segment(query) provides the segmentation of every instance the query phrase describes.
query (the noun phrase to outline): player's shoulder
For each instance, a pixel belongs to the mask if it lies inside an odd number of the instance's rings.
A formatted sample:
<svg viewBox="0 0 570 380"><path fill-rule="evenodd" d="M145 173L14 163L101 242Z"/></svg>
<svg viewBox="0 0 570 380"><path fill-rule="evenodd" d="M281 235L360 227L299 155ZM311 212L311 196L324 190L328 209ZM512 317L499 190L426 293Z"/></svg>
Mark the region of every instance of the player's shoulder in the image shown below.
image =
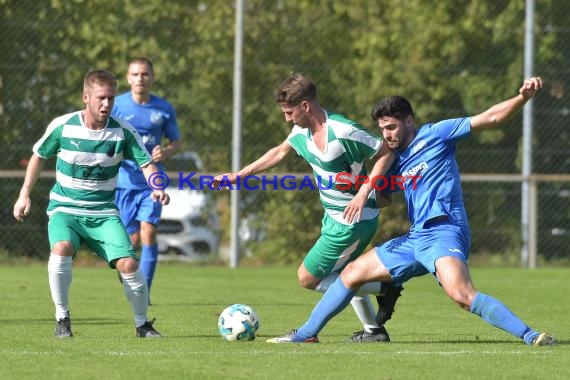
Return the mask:
<svg viewBox="0 0 570 380"><path fill-rule="evenodd" d="M328 117L327 124L332 128L334 133L336 137L352 139L351 138L359 139L363 136L368 136L376 138L380 137L372 131L366 128L356 121L352 120L341 114L333 113L328 113Z"/></svg>
<svg viewBox="0 0 570 380"><path fill-rule="evenodd" d="M58 129L71 125L71 126L75 125L80 126L82 125L81 120L81 111L76 111L59 116L55 118L48 124L47 131L49 132Z"/></svg>
<svg viewBox="0 0 570 380"><path fill-rule="evenodd" d="M352 120L345 116L345 115L333 112L327 111L327 116L328 122L340 126L348 125L346 126L359 126L359 125L356 121Z"/></svg>
<svg viewBox="0 0 570 380"><path fill-rule="evenodd" d="M165 98L158 96L154 94L150 94L150 96L149 103L154 107L156 107L169 110L173 108L173 107L170 102L165 99Z"/></svg>
<svg viewBox="0 0 570 380"><path fill-rule="evenodd" d="M66 125L67 124L75 124L80 125L81 123L81 111L76 111L62 115L59 116L53 119L50 124Z"/></svg>
<svg viewBox="0 0 570 380"><path fill-rule="evenodd" d="M115 104L121 104L133 102L132 97L130 91L128 91L120 94L115 97Z"/></svg>
<svg viewBox="0 0 570 380"><path fill-rule="evenodd" d="M457 138L467 134L470 132L470 119L472 118L468 117L462 117L446 119L435 122L425 124L420 127L418 133L426 134L432 134L440 137L446 139L453 137Z"/></svg>
<svg viewBox="0 0 570 380"><path fill-rule="evenodd" d="M295 125L292 128L288 138L289 140L294 137L301 136L303 136L308 137L309 135L308 129L300 127L301 126Z"/></svg>
<svg viewBox="0 0 570 380"><path fill-rule="evenodd" d="M109 118L108 124L108 128L119 128L128 131L132 133L137 133L135 127L134 127L126 121L123 119L113 115L112 114Z"/></svg>

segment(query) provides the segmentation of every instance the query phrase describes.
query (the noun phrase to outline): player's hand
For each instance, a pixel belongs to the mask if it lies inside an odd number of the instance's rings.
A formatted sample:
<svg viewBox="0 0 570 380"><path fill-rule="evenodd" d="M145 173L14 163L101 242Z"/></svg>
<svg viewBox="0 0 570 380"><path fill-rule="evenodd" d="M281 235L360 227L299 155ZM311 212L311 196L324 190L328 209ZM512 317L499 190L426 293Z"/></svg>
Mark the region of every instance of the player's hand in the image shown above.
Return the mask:
<svg viewBox="0 0 570 380"><path fill-rule="evenodd" d="M153 161L155 162L159 162L163 160L164 158L164 154L161 145L156 145L153 149L151 153Z"/></svg>
<svg viewBox="0 0 570 380"><path fill-rule="evenodd" d="M161 190L154 190L151 195L153 201L157 201L161 203L163 205L168 205L170 201L170 196L165 192Z"/></svg>
<svg viewBox="0 0 570 380"><path fill-rule="evenodd" d="M525 80L523 84L519 90L519 94L526 100L530 99L534 97L537 91L543 87L543 80L539 77L532 77Z"/></svg>
<svg viewBox="0 0 570 380"><path fill-rule="evenodd" d="M22 222L24 219L29 213L31 206L31 201L29 197L25 196L20 196L14 205L13 214L16 220L20 222Z"/></svg>
<svg viewBox="0 0 570 380"><path fill-rule="evenodd" d="M238 177L237 173L226 173L215 176L211 184L211 188L214 190L219 190L228 188L225 186L219 187L222 185L220 184L226 185L229 183L234 184L232 183L236 183Z"/></svg>
<svg viewBox="0 0 570 380"><path fill-rule="evenodd" d="M360 192L355 195L355 196L348 204L343 213L343 217L347 222L351 224L358 223L361 219L362 213L366 203L368 195Z"/></svg>

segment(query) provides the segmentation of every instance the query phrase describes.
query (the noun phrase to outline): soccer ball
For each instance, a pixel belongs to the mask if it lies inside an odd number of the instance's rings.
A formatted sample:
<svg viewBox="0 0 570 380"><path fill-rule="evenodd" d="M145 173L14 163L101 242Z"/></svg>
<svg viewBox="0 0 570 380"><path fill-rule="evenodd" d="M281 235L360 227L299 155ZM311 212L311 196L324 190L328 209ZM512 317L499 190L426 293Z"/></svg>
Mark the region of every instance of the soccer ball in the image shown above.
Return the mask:
<svg viewBox="0 0 570 380"><path fill-rule="evenodd" d="M224 309L220 315L218 322L218 331L223 338L228 341L247 341L254 340L256 332L261 324L258 316L254 309L247 305L243 304L234 304Z"/></svg>

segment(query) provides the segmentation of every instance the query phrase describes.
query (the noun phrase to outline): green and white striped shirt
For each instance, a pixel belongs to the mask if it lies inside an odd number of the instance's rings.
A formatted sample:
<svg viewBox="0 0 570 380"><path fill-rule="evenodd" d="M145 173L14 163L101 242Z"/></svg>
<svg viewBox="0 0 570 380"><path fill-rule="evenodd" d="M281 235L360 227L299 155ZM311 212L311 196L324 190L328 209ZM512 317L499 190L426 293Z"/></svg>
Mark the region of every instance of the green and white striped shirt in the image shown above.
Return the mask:
<svg viewBox="0 0 570 380"><path fill-rule="evenodd" d="M105 128L98 130L89 129L84 124L81 117L81 110L55 118L48 126L44 135L33 147L33 151L40 157L46 159L57 155L56 168L56 182L50 193L47 215L51 215L58 212L87 216L105 216L118 215L118 210L114 203L117 175L121 161L125 159L131 159L141 166L151 163L152 159L134 128L122 121L110 117Z"/></svg>
<svg viewBox="0 0 570 380"><path fill-rule="evenodd" d="M357 176L366 176L367 172L365 164L365 159L374 157L380 149L383 140L366 130L363 126L340 115L332 113L327 113L327 145L323 153L319 150L313 140L310 130L295 125L287 139L290 145L311 165L315 179L318 185L321 202L327 214L337 222L347 224L342 215L347 205L354 197L357 191L341 191L337 189L336 177L338 173L346 172L350 173L350 179L353 184ZM376 205L374 190L372 191L359 220L370 220L378 217L380 211Z"/></svg>

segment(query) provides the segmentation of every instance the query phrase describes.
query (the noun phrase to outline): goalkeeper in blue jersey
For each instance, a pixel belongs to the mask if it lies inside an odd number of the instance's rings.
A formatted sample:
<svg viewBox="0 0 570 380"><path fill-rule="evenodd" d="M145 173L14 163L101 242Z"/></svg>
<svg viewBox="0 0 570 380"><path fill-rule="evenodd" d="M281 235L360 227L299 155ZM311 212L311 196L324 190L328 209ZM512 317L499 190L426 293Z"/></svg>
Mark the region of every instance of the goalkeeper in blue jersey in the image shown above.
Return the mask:
<svg viewBox="0 0 570 380"><path fill-rule="evenodd" d="M114 117L122 118L136 129L159 170L165 172L164 162L178 150L180 145L180 134L174 109L169 102L151 93L151 88L155 80L153 64L149 58L139 57L130 60L126 77L131 90L117 96L112 113ZM151 191L139 166L133 160L126 160L121 163L117 183L116 202L119 209L121 218L131 238L132 243L136 250L141 249L140 260L141 269L146 279L150 293L158 260L157 227L159 223L162 210L162 204L152 201L150 196Z"/></svg>
<svg viewBox="0 0 570 380"><path fill-rule="evenodd" d="M377 123L388 146L396 153L395 170L397 174L410 179L406 181L404 191L411 226L408 234L393 239L365 253L345 268L336 282L329 288L304 325L284 336L267 340L272 343L315 342L318 334L329 320L343 309L362 285L370 281L391 281L396 284L401 284L414 277L432 273L448 296L462 308L480 317L486 322L507 332L530 345L553 345L557 342L551 335L533 330L512 312L500 301L476 290L471 280L467 262L469 255L471 235L463 200L459 170L455 157L457 142L473 133L478 133L497 126L515 116L543 85L541 78L535 77L524 81L517 96L504 101L475 116L445 120L415 128L412 106L405 98L395 96L384 99L373 107L372 116ZM348 216L356 213L358 205L353 203L347 207Z"/></svg>
<svg viewBox="0 0 570 380"><path fill-rule="evenodd" d="M116 94L117 80L113 74L105 70L94 70L87 73L84 79L83 94L84 109L58 117L49 124L44 134L34 146L20 194L14 206L13 215L20 222L28 215L31 205L30 195L47 159L56 157L56 182L50 193L47 213L49 217L48 232L51 252L48 263L48 277L52 298L55 305L56 338L69 338L73 336L68 300L69 291L72 279L72 261L81 244L92 250L112 268L116 268L122 279L125 294L132 307L136 336L143 338L157 338L161 336L153 326L153 321L148 320L148 289L146 281L139 267L137 258L114 201L119 164L125 159L131 160L141 167L146 179L158 171L139 136L131 126L110 116ZM169 196L162 190L153 190L150 195L154 201L165 205L169 203Z"/></svg>

